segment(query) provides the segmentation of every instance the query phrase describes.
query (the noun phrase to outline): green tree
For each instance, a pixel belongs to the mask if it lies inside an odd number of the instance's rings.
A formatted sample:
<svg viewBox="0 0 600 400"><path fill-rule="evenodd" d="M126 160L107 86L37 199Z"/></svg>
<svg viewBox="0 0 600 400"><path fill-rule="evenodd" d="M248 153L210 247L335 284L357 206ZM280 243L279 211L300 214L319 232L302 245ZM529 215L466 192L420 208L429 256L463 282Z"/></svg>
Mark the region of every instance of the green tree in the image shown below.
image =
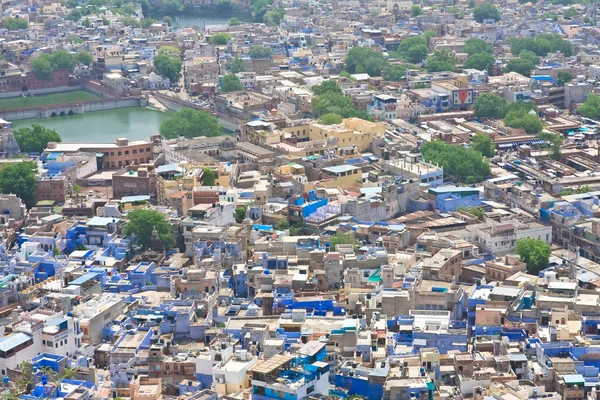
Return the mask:
<svg viewBox="0 0 600 400"><path fill-rule="evenodd" d="M485 157L490 158L495 155L495 145L489 136L485 134L476 134L471 140L471 146L474 150L478 151Z"/></svg>
<svg viewBox="0 0 600 400"><path fill-rule="evenodd" d="M428 44L428 39L423 36L412 36L402 41L398 46L397 51L402 58L407 57L409 49L413 47L421 45L427 48Z"/></svg>
<svg viewBox="0 0 600 400"><path fill-rule="evenodd" d="M482 71L487 70L495 63L495 58L491 54L487 53L477 53L469 56L463 65L463 68L480 70Z"/></svg>
<svg viewBox="0 0 600 400"><path fill-rule="evenodd" d="M66 69L71 71L75 68L77 60L75 55L68 52L64 50L57 50L52 53L51 58L51 65L53 70Z"/></svg>
<svg viewBox="0 0 600 400"><path fill-rule="evenodd" d="M326 93L332 93L341 94L343 93L340 87L339 87L335 81L331 80L328 80L324 81L320 84L312 86L311 90L314 94L318 96L322 95Z"/></svg>
<svg viewBox="0 0 600 400"><path fill-rule="evenodd" d="M571 43L557 34L541 34L534 38L520 38L514 37L507 39L511 47L511 53L515 55L520 54L524 50L532 51L538 56L545 56L550 52L561 51L567 58L573 54L573 49Z"/></svg>
<svg viewBox="0 0 600 400"><path fill-rule="evenodd" d="M180 54L180 50L178 47L174 46L162 46L157 50L157 54L160 55L179 56Z"/></svg>
<svg viewBox="0 0 600 400"><path fill-rule="evenodd" d="M341 71L338 77L345 78L351 81L355 81L355 80L349 72L345 71Z"/></svg>
<svg viewBox="0 0 600 400"><path fill-rule="evenodd" d="M401 66L394 65L393 65L386 67L383 71L383 76L384 80L389 81L398 82L404 79L405 75L406 68L405 68Z"/></svg>
<svg viewBox="0 0 600 400"><path fill-rule="evenodd" d="M578 113L584 117L592 119L596 119L600 118L600 96L594 93L590 93L587 97L585 102L577 108Z"/></svg>
<svg viewBox="0 0 600 400"><path fill-rule="evenodd" d="M335 251L337 245L344 244L350 244L355 245L356 241L355 237L351 234L336 234L335 236L331 237L329 241L330 243L330 247L331 251Z"/></svg>
<svg viewBox="0 0 600 400"><path fill-rule="evenodd" d="M124 234L129 237L135 236L135 242L145 248L147 248L154 228L156 230L159 237L166 249L172 248L175 244L175 240L172 227L163 214L154 210L150 210L139 209L127 213L127 222L124 227Z"/></svg>
<svg viewBox="0 0 600 400"><path fill-rule="evenodd" d="M527 264L527 272L537 276L539 272L547 267L551 251L550 245L538 239L530 238L522 238L517 240L515 252L520 256L521 260Z"/></svg>
<svg viewBox="0 0 600 400"><path fill-rule="evenodd" d="M321 116L320 120L319 118L319 123L323 124L328 125L340 124L342 122L343 118L343 117L337 114L332 113L328 113Z"/></svg>
<svg viewBox="0 0 600 400"><path fill-rule="evenodd" d="M249 47L248 54L250 58L255 59L263 59L270 58L272 55L272 51L270 47L266 46L261 46L253 45Z"/></svg>
<svg viewBox="0 0 600 400"><path fill-rule="evenodd" d="M86 18L82 20L81 25L86 28L89 28L90 24L90 23L88 18Z"/></svg>
<svg viewBox="0 0 600 400"><path fill-rule="evenodd" d="M4 19L3 24L4 28L10 31L15 30L27 29L28 27L28 21L24 19L8 17Z"/></svg>
<svg viewBox="0 0 600 400"><path fill-rule="evenodd" d="M544 145L549 149L549 154L551 158L556 160L560 160L561 156L561 147L564 141L564 136L548 132L541 132L537 134L537 138L544 141Z"/></svg>
<svg viewBox="0 0 600 400"><path fill-rule="evenodd" d="M479 23L481 23L485 20L492 19L496 22L501 21L501 15L499 10L493 5L489 3L485 3L474 9L473 12L474 19Z"/></svg>
<svg viewBox="0 0 600 400"><path fill-rule="evenodd" d="M535 68L535 64L529 60L520 58L516 58L509 61L505 67L503 72L516 72L524 76L529 77L533 68Z"/></svg>
<svg viewBox="0 0 600 400"><path fill-rule="evenodd" d="M28 161L24 161L18 163L10 164L0 169L0 192L4 194L14 194L18 197L29 207L33 206L35 202L36 184L37 186L36 177L37 166L34 162Z"/></svg>
<svg viewBox="0 0 600 400"><path fill-rule="evenodd" d="M184 108L161 123L160 130L160 134L167 139L175 138L182 136L189 139L201 136L212 137L221 135L222 132L217 120L212 114L202 111L193 110L188 108Z"/></svg>
<svg viewBox="0 0 600 400"><path fill-rule="evenodd" d="M236 57L231 60L227 65L227 67L231 73L235 74L246 71L246 69L244 61L240 58Z"/></svg>
<svg viewBox="0 0 600 400"><path fill-rule="evenodd" d="M351 73L355 73L358 67L361 67L365 72L371 76L380 76L383 69L388 65L388 61L383 56L382 52L365 47L354 47L349 50L346 56L345 63L347 71Z"/></svg>
<svg viewBox="0 0 600 400"><path fill-rule="evenodd" d="M532 134L537 134L543 130L544 124L542 120L536 115L521 111L514 110L507 113L504 119L504 124L507 126L518 129L520 128L524 129L527 133Z"/></svg>
<svg viewBox="0 0 600 400"><path fill-rule="evenodd" d="M163 17L163 22L167 24L167 26L171 27L172 25L172 18L168 16L164 16L166 17Z"/></svg>
<svg viewBox="0 0 600 400"><path fill-rule="evenodd" d="M91 53L87 51L79 51L76 56L77 62L78 62L82 65L88 66L92 65L93 61L94 61L93 57Z"/></svg>
<svg viewBox="0 0 600 400"><path fill-rule="evenodd" d="M76 22L80 20L82 17L82 13L78 8L74 8L76 9L73 9L67 14L66 19L69 20Z"/></svg>
<svg viewBox="0 0 600 400"><path fill-rule="evenodd" d="M229 19L228 25L232 26L236 26L241 25L241 21L238 18L234 17Z"/></svg>
<svg viewBox="0 0 600 400"><path fill-rule="evenodd" d="M569 20L574 18L577 15L577 11L575 10L576 9L572 7L563 12L563 16L564 18Z"/></svg>
<svg viewBox="0 0 600 400"><path fill-rule="evenodd" d="M232 74L228 74L222 77L221 86L221 92L225 92L223 93L242 90L245 89L240 80L236 75Z"/></svg>
<svg viewBox="0 0 600 400"><path fill-rule="evenodd" d="M32 70L35 74L38 79L50 80L52 76L53 69L50 61L51 57L47 54L42 54L34 58L30 62Z"/></svg>
<svg viewBox="0 0 600 400"><path fill-rule="evenodd" d="M558 80L557 81L558 86L563 86L567 83L571 82L574 78L573 75L568 72L558 72L557 75Z"/></svg>
<svg viewBox="0 0 600 400"><path fill-rule="evenodd" d="M466 212L467 213L477 217L479 221L483 221L484 216L485 212L483 208L481 207L475 207L472 206L468 207L458 207L457 210L458 211Z"/></svg>
<svg viewBox="0 0 600 400"><path fill-rule="evenodd" d="M62 140L57 131L38 124L34 124L30 127L25 127L13 130L13 134L22 152L27 152L40 153L45 150L49 142L61 142Z"/></svg>
<svg viewBox="0 0 600 400"><path fill-rule="evenodd" d="M231 39L232 35L228 33L218 33L210 37L209 42L210 44L217 45L226 45L230 39Z"/></svg>
<svg viewBox="0 0 600 400"><path fill-rule="evenodd" d="M469 38L465 43L464 52L471 56L475 54L483 53L487 53L491 55L495 54L493 46L481 39L477 38Z"/></svg>
<svg viewBox="0 0 600 400"><path fill-rule="evenodd" d="M504 118L507 112L508 112L507 108L508 106L506 100L499 96L495 94L489 93L482 93L476 97L473 105L474 115L479 118Z"/></svg>
<svg viewBox="0 0 600 400"><path fill-rule="evenodd" d="M156 70L159 74L169 78L172 84L178 83L181 77L182 63L181 59L177 57L171 56L166 54L162 54L155 57L153 63Z"/></svg>
<svg viewBox="0 0 600 400"><path fill-rule="evenodd" d="M155 19L151 18L142 18L140 21L141 27L145 29L147 29L152 25L157 22Z"/></svg>
<svg viewBox="0 0 600 400"><path fill-rule="evenodd" d="M412 17L416 17L422 15L423 13L423 9L418 5L413 5L411 8L411 15Z"/></svg>
<svg viewBox="0 0 600 400"><path fill-rule="evenodd" d="M446 50L441 50L439 51L435 51L432 55L427 58L426 64L426 68L428 72L456 71L456 64L458 60L450 51Z"/></svg>
<svg viewBox="0 0 600 400"><path fill-rule="evenodd" d="M207 167L203 167L203 186L215 186L215 173L212 168Z"/></svg>
<svg viewBox="0 0 600 400"><path fill-rule="evenodd" d="M235 209L234 214L234 218L236 223L242 223L246 218L247 210L246 212L246 207L239 207Z"/></svg>
<svg viewBox="0 0 600 400"><path fill-rule="evenodd" d="M304 223L296 223L289 226L289 232L290 236L301 236L306 228L306 224Z"/></svg>
<svg viewBox="0 0 600 400"><path fill-rule="evenodd" d="M281 220L278 225L277 228L277 230L284 231L282 230L286 230L290 228L289 222L285 220Z"/></svg>
<svg viewBox="0 0 600 400"><path fill-rule="evenodd" d="M271 26L279 26L284 15L283 9L275 9L277 10L273 10L267 11L263 17L263 21L266 25Z"/></svg>
<svg viewBox="0 0 600 400"><path fill-rule="evenodd" d="M421 45L415 45L409 48L406 54L406 60L412 63L419 63L425 59L428 55L428 49L426 45L419 44Z"/></svg>
<svg viewBox="0 0 600 400"><path fill-rule="evenodd" d="M422 145L420 149L425 161L440 165L444 170L445 176L456 182L463 182L469 184L480 182L491 174L489 164L483 157L481 153L472 149L467 149L463 146L459 145L450 144L437 140L433 140Z"/></svg>
<svg viewBox="0 0 600 400"><path fill-rule="evenodd" d="M576 189L565 189L560 192L560 196L565 196L575 194L584 194L589 192L592 191L591 187L587 185L582 185L584 186L579 187Z"/></svg>

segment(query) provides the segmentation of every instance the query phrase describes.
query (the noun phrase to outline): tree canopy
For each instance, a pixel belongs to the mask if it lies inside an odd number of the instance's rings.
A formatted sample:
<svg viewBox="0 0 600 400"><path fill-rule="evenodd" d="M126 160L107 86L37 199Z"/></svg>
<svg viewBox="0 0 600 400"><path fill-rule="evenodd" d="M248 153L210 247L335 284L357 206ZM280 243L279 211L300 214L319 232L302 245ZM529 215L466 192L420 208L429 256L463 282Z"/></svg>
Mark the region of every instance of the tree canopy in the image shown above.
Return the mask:
<svg viewBox="0 0 600 400"><path fill-rule="evenodd" d="M204 167L203 170L203 186L215 186L215 173L212 168L208 167Z"/></svg>
<svg viewBox="0 0 600 400"><path fill-rule="evenodd" d="M3 27L10 31L15 30L27 29L28 27L28 21L24 19L8 17L3 20Z"/></svg>
<svg viewBox="0 0 600 400"><path fill-rule="evenodd" d="M129 237L135 236L135 242L145 248L147 248L154 228L156 230L160 239L166 249L172 248L175 244L175 240L172 227L166 219L164 215L157 211L153 210L147 210L139 209L129 212L127 216L128 221L124 227L124 234Z"/></svg>
<svg viewBox="0 0 600 400"><path fill-rule="evenodd" d="M537 137L545 142L544 144L549 150L549 154L552 159L559 160L561 157L561 147L563 143L565 138L561 135L548 132L539 132Z"/></svg>
<svg viewBox="0 0 600 400"><path fill-rule="evenodd" d="M370 75L371 76L380 76L383 69L386 67L388 63L381 52L367 47L354 47L348 51L345 61L346 70L351 73L357 73L361 70Z"/></svg>
<svg viewBox="0 0 600 400"><path fill-rule="evenodd" d="M397 82L402 80L405 76L406 68L402 66L393 65L386 67L383 71L383 76L384 80L389 81Z"/></svg>
<svg viewBox="0 0 600 400"><path fill-rule="evenodd" d="M325 81L320 84L312 86L311 89L314 94L318 96L327 93L333 93L342 94L342 91L335 81L331 80L326 80L328 81Z"/></svg>
<svg viewBox="0 0 600 400"><path fill-rule="evenodd" d="M494 64L495 60L494 56L488 53L482 52L469 56L463 65L463 68L470 69L475 69L483 71L487 70Z"/></svg>
<svg viewBox="0 0 600 400"><path fill-rule="evenodd" d="M478 151L485 157L490 158L495 155L495 145L489 136L485 134L476 134L471 140L471 146L474 150Z"/></svg>
<svg viewBox="0 0 600 400"><path fill-rule="evenodd" d="M209 42L210 44L217 45L226 45L231 38L232 36L231 34L224 32L220 33L218 33L210 37Z"/></svg>
<svg viewBox="0 0 600 400"><path fill-rule="evenodd" d="M562 71L557 73L557 85L559 86L563 86L567 83L571 82L574 78L574 77L571 73Z"/></svg>
<svg viewBox="0 0 600 400"><path fill-rule="evenodd" d="M423 14L423 9L418 5L416 4L411 7L411 15L412 17L416 17Z"/></svg>
<svg viewBox="0 0 600 400"><path fill-rule="evenodd" d="M177 138L175 137L183 136L188 139L201 136L212 137L221 135L221 128L217 120L213 115L203 111L192 110L188 108L184 108L161 123L160 130L160 134L167 139Z"/></svg>
<svg viewBox="0 0 600 400"><path fill-rule="evenodd" d="M459 145L449 144L438 140L434 140L426 143L421 146L420 150L425 160L443 167L445 176L457 182L472 183L476 183L481 181L486 177L490 175L490 168L488 163L479 152L472 149L467 149L463 146Z"/></svg>
<svg viewBox="0 0 600 400"><path fill-rule="evenodd" d="M30 127L25 127L13 130L13 134L22 152L28 152L40 153L45 150L49 142L61 142L62 140L57 131L38 124L34 124Z"/></svg>
<svg viewBox="0 0 600 400"><path fill-rule="evenodd" d="M585 102L579 106L577 110L579 114L587 118L594 119L600 119L600 96L594 93L590 93L587 97Z"/></svg>
<svg viewBox="0 0 600 400"><path fill-rule="evenodd" d="M315 116L320 117L326 114L336 114L344 118L348 118L355 117L367 120L372 120L365 111L356 109L352 100L352 99L342 94L334 92L327 92L319 96L314 96L312 100L312 111Z"/></svg>
<svg viewBox="0 0 600 400"><path fill-rule="evenodd" d="M232 74L228 74L222 77L221 86L221 92L230 92L234 91L243 90L244 88L240 80L236 75Z"/></svg>
<svg viewBox="0 0 600 400"><path fill-rule="evenodd" d="M537 276L539 272L547 267L551 251L550 245L538 239L530 238L522 238L517 240L516 245L516 253L520 256L521 260L527 264L527 272Z"/></svg>
<svg viewBox="0 0 600 400"><path fill-rule="evenodd" d="M465 42L464 51L471 56L472 55L482 53L487 53L493 55L494 51L493 46L481 39L477 38L470 38Z"/></svg>
<svg viewBox="0 0 600 400"><path fill-rule="evenodd" d="M51 53L43 53L31 60L31 64L32 70L38 78L49 80L51 78L53 70L65 69L72 71L76 65L77 60L75 55L63 50L58 50Z"/></svg>
<svg viewBox="0 0 600 400"><path fill-rule="evenodd" d="M267 46L263 46L253 45L249 47L248 54L250 58L255 59L263 59L270 58L272 55L272 49Z"/></svg>
<svg viewBox="0 0 600 400"><path fill-rule="evenodd" d="M454 54L447 50L440 50L435 52L427 58L426 64L426 68L428 72L456 71L456 64L458 60L454 55Z"/></svg>
<svg viewBox="0 0 600 400"><path fill-rule="evenodd" d="M404 40L399 44L395 54L392 53L391 55L412 63L419 63L427 57L428 53L428 39L423 36L413 36Z"/></svg>
<svg viewBox="0 0 600 400"><path fill-rule="evenodd" d="M492 19L496 22L501 21L501 15L499 10L493 5L489 3L485 3L477 7L473 10L473 14L474 18L477 22L481 23L485 20Z"/></svg>
<svg viewBox="0 0 600 400"><path fill-rule="evenodd" d="M247 211L246 207L239 207L235 209L234 214L234 218L236 223L242 223L246 217L247 213Z"/></svg>
<svg viewBox="0 0 600 400"><path fill-rule="evenodd" d="M182 63L181 58L166 54L160 54L154 58L153 64L156 70L159 74L168 78L172 84L178 83L181 77Z"/></svg>
<svg viewBox="0 0 600 400"><path fill-rule="evenodd" d="M14 194L18 197L25 203L27 207L32 207L35 203L36 188L37 184L36 177L37 165L31 161L24 161L22 162L10 164L0 169L0 192L4 194Z"/></svg>
<svg viewBox="0 0 600 400"><path fill-rule="evenodd" d="M82 65L88 66L92 65L93 61L94 61L93 57L91 53L87 51L81 51L77 53L76 58L77 62L78 62Z"/></svg>
<svg viewBox="0 0 600 400"><path fill-rule="evenodd" d="M343 120L343 117L337 114L333 113L329 113L321 116L320 120L319 118L319 123L323 124L328 125L340 124Z"/></svg>
<svg viewBox="0 0 600 400"><path fill-rule="evenodd" d="M519 101L517 102L508 104L507 112L504 118L504 125L517 129L521 128L530 134L537 134L543 130L544 124L542 120L538 117L537 113L531 113L532 109L534 112L536 109L535 105Z"/></svg>
<svg viewBox="0 0 600 400"><path fill-rule="evenodd" d="M520 54L524 50L530 50L538 56L545 56L549 53L559 51L568 57L573 55L573 49L571 43L557 34L541 34L533 38L524 38L514 37L508 38L508 42L511 46L511 52L515 55Z"/></svg>
<svg viewBox="0 0 600 400"><path fill-rule="evenodd" d="M241 58L236 57L231 60L227 65L227 67L231 73L235 74L246 71L246 68L244 62Z"/></svg>
<svg viewBox="0 0 600 400"><path fill-rule="evenodd" d="M508 104L503 98L495 94L491 93L482 93L476 97L473 105L474 115L479 118L504 118L507 112L507 108Z"/></svg>

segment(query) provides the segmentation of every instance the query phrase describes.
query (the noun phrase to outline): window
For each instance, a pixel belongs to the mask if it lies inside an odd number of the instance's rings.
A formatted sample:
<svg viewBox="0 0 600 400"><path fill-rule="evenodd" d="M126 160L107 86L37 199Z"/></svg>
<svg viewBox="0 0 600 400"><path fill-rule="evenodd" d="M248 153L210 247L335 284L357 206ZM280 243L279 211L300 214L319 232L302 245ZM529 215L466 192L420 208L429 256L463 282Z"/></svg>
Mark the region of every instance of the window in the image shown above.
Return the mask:
<svg viewBox="0 0 600 400"><path fill-rule="evenodd" d="M144 151L144 149L142 148L138 150L140 151L138 152L143 153ZM135 153L135 150L134 151Z"/></svg>
<svg viewBox="0 0 600 400"><path fill-rule="evenodd" d="M114 152L110 152L110 155L113 156L114 156Z"/></svg>
<svg viewBox="0 0 600 400"><path fill-rule="evenodd" d="M125 152L125 155L129 155L129 151L127 149Z"/></svg>
<svg viewBox="0 0 600 400"><path fill-rule="evenodd" d="M122 152L120 151L116 154L119 156L123 155L122 154Z"/></svg>
<svg viewBox="0 0 600 400"><path fill-rule="evenodd" d="M132 152L134 154L138 153L137 152L137 149L133 149Z"/></svg>
<svg viewBox="0 0 600 400"><path fill-rule="evenodd" d="M54 347L54 343L51 341L46 341L46 345L49 347Z"/></svg>

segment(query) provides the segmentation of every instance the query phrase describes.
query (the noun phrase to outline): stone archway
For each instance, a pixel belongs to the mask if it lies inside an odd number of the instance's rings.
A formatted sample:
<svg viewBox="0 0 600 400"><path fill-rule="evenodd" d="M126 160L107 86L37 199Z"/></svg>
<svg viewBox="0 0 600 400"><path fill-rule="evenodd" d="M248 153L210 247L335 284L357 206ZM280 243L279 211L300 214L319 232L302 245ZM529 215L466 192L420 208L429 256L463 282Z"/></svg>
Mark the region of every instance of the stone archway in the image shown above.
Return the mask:
<svg viewBox="0 0 600 400"><path fill-rule="evenodd" d="M51 117L56 117L57 116L56 112L52 112Z"/></svg>
<svg viewBox="0 0 600 400"><path fill-rule="evenodd" d="M61 118L63 116L65 116L65 112L63 111L61 111L60 114Z"/></svg>
<svg viewBox="0 0 600 400"><path fill-rule="evenodd" d="M73 109L72 111L71 109L68 113L68 115L74 115Z"/></svg>

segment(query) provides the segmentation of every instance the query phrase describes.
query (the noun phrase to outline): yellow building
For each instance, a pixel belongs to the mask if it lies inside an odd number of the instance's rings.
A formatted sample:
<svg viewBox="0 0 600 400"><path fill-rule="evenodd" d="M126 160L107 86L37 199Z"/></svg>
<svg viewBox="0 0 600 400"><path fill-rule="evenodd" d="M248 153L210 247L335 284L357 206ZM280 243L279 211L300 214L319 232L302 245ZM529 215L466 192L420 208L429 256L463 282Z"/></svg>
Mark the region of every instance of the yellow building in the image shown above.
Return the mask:
<svg viewBox="0 0 600 400"><path fill-rule="evenodd" d="M339 165L341 166L326 167L322 169L326 174L325 179L319 182L319 184L325 187L338 187L345 188L358 187L362 186L362 169L360 168L349 165Z"/></svg>
<svg viewBox="0 0 600 400"><path fill-rule="evenodd" d="M343 120L341 124L335 125L326 125L315 123L309 125L309 135L311 140L321 140L335 138L338 142L338 146L342 147L353 146L359 151L365 151L369 149L372 142L373 138L384 135L386 128L385 124L372 122L357 118L349 118Z"/></svg>
<svg viewBox="0 0 600 400"><path fill-rule="evenodd" d="M279 166L275 171L275 173L283 175L304 175L305 173L305 167L296 163L290 163L290 164Z"/></svg>

